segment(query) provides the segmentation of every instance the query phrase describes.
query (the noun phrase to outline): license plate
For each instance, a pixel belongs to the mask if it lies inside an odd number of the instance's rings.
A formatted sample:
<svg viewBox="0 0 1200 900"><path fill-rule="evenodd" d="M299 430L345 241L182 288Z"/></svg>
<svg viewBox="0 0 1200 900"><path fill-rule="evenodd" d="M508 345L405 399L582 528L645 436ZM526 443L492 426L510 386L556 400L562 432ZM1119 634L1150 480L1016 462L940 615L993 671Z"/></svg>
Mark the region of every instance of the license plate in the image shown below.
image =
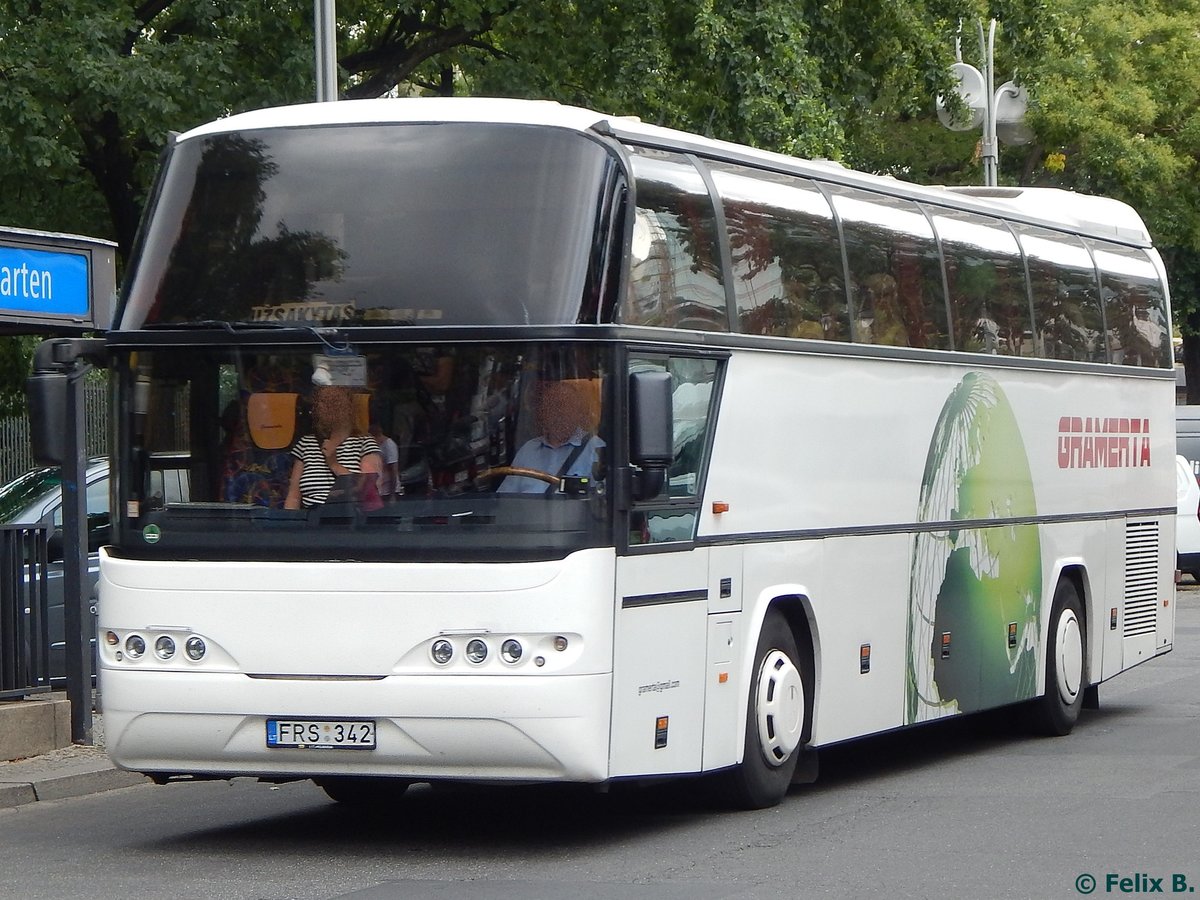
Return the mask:
<svg viewBox="0 0 1200 900"><path fill-rule="evenodd" d="M376 742L376 723L372 720L324 720L268 719L266 723L266 742L268 747L277 748L325 749L374 749Z"/></svg>

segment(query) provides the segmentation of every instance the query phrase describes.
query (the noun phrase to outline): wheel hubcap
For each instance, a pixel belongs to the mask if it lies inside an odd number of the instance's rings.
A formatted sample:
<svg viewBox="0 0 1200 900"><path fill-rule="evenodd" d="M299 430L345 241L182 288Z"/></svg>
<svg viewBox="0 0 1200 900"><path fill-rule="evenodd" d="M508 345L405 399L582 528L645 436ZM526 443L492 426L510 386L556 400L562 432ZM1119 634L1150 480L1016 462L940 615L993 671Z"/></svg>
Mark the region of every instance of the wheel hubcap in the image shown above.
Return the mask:
<svg viewBox="0 0 1200 900"><path fill-rule="evenodd" d="M1082 665L1083 657L1082 638L1078 620L1073 610L1066 609L1058 620L1056 638L1056 668L1057 686L1061 699L1069 705L1074 702L1080 690L1082 679Z"/></svg>
<svg viewBox="0 0 1200 900"><path fill-rule="evenodd" d="M766 657L759 672L757 688L756 719L760 745L765 759L774 767L785 763L800 743L804 717L804 689L800 673L787 655L778 650L772 650Z"/></svg>

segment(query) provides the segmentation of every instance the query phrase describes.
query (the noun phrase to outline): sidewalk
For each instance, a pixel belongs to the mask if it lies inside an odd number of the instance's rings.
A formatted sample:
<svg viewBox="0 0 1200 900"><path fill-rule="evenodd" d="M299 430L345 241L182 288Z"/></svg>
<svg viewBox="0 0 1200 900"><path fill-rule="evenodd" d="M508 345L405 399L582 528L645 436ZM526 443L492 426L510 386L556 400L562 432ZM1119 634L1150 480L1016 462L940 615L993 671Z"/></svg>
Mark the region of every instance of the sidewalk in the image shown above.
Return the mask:
<svg viewBox="0 0 1200 900"><path fill-rule="evenodd" d="M117 769L110 761L104 748L102 715L93 716L93 746L74 745L29 758L8 762L0 762L0 810L38 801L76 797L149 782L145 776Z"/></svg>

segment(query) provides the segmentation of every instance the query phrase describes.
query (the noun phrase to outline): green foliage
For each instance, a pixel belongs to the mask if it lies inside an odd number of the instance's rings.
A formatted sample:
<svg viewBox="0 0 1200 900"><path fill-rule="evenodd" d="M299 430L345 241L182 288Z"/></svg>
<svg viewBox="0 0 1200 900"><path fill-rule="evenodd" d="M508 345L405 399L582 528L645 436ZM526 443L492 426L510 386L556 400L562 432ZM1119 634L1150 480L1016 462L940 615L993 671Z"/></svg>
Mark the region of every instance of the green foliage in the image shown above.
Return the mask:
<svg viewBox="0 0 1200 900"><path fill-rule="evenodd" d="M1112 3L1099 7L1074 0L1064 5L1075 15L1077 27L1064 54L1043 63L1038 89L1040 102L1031 119L1043 148L1059 149L1067 158L1062 174L1036 173L1037 182L1120 197L1140 209L1161 243L1200 245L1194 177L1200 133L1200 74L1192 64L1200 55L1196 37L1200 30L1200 4L1193 0Z"/></svg>
<svg viewBox="0 0 1200 900"><path fill-rule="evenodd" d="M0 222L36 229L85 233L117 240L123 254L128 251L159 154L171 129L185 128L231 111L301 99L312 92L312 51L301 39L311 26L293 4L244 0L177 0L146 4L89 0L6 0L0 20L9 24L0 31L0 122L0 165L18 189L0 196Z"/></svg>
<svg viewBox="0 0 1200 900"><path fill-rule="evenodd" d="M522 3L500 21L492 34L494 52L467 56L461 62L464 89L468 93L547 97L773 150L808 156L855 157L855 135L861 132L874 139L898 119L919 113L946 82L957 18L984 13L981 3L924 1L855 3L782 0L642 0L577 0L573 2Z"/></svg>
<svg viewBox="0 0 1200 900"><path fill-rule="evenodd" d="M24 383L29 374L33 351L41 338L31 336L0 337L0 418L23 414L25 408Z"/></svg>
<svg viewBox="0 0 1200 900"><path fill-rule="evenodd" d="M1123 0L1098 6L1079 0L1070 0L1063 5L1075 25L1066 52L1045 62L1038 84L1041 101L1032 119L1041 141L1035 152L1057 151L1066 159L1062 172L1050 172L1028 160L1033 182L1119 197L1139 209L1167 262L1175 320L1184 338L1191 402L1200 402L1200 224L1200 67L1200 1L1188 0Z"/></svg>
<svg viewBox="0 0 1200 900"><path fill-rule="evenodd" d="M920 182L979 183L978 133L945 131L935 119L933 97L950 89L947 71L959 26L964 59L980 63L976 23L997 17L996 81L1015 78L1031 90L1034 144L1001 148L1001 182L1045 185L1116 196L1136 206L1173 260L1172 286L1184 333L1200 335L1200 269L1185 262L1200 254L1200 68L1200 0L907 0L341 0L336 4L343 96L434 93L548 98L787 153L843 159L854 166ZM0 159L7 189L0 194L0 223L112 238L126 255L166 136L228 112L313 98L312 4L257 0L0 0Z"/></svg>

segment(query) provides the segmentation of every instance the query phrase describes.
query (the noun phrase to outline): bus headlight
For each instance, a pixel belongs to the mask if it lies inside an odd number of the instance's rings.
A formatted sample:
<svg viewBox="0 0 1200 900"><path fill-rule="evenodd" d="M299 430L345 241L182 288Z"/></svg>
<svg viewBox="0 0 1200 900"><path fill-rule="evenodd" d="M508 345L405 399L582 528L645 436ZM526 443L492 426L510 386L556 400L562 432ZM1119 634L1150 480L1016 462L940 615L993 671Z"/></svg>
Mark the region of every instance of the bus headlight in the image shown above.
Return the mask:
<svg viewBox="0 0 1200 900"><path fill-rule="evenodd" d="M468 661L474 664L480 664L486 659L488 652L487 646L482 640L474 639L467 644L466 650L466 654Z"/></svg>
<svg viewBox="0 0 1200 900"><path fill-rule="evenodd" d="M502 644L500 652L502 658L505 663L512 664L519 662L523 654L523 649L521 643L514 639L508 639Z"/></svg>
<svg viewBox="0 0 1200 900"><path fill-rule="evenodd" d="M439 639L432 644L431 654L434 661L439 665L447 665L453 656L453 647L449 641L443 639Z"/></svg>
<svg viewBox="0 0 1200 900"><path fill-rule="evenodd" d="M166 635L162 635L155 641L155 653L161 660L168 660L175 654L176 646L174 640L170 637Z"/></svg>
<svg viewBox="0 0 1200 900"><path fill-rule="evenodd" d="M128 636L125 642L125 649L128 656L133 659L139 658L146 652L146 645L145 640L139 635L133 634Z"/></svg>
<svg viewBox="0 0 1200 900"><path fill-rule="evenodd" d="M185 644L185 651L188 657L194 661L198 661L204 657L207 648L204 641L196 636L188 638Z"/></svg>

